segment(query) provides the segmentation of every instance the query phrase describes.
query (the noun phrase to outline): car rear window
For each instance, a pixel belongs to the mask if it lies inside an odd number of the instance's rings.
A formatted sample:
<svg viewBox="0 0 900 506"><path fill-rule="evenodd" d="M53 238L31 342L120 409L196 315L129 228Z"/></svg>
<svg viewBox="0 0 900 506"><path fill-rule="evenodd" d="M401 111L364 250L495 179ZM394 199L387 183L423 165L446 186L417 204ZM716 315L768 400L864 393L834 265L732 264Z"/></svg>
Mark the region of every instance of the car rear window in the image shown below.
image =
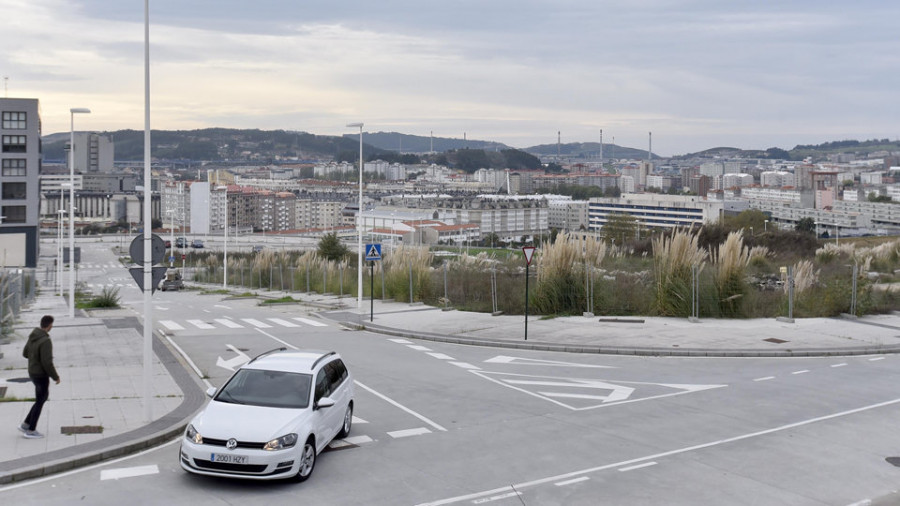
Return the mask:
<svg viewBox="0 0 900 506"><path fill-rule="evenodd" d="M252 369L240 369L217 394L214 399L220 402L280 408L306 408L309 404L309 396L312 377L308 374Z"/></svg>

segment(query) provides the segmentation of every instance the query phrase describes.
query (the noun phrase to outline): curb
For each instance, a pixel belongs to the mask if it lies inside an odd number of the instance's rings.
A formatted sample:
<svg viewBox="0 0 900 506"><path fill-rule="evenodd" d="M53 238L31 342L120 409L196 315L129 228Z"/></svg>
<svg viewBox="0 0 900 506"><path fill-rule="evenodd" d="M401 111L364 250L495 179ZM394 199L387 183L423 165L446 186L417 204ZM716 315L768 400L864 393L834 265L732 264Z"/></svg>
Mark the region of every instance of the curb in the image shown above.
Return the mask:
<svg viewBox="0 0 900 506"><path fill-rule="evenodd" d="M733 349L675 348L669 349L645 347L621 347L586 345L571 345L533 341L511 341L458 337L385 327L376 324L345 321L340 321L339 324L351 330L366 330L387 335L430 341L476 346L574 353L583 353L613 355L690 357L718 357L729 358L744 357L763 358L786 357L814 357L886 354L900 354L900 345L855 347L821 349L809 348L779 350Z"/></svg>

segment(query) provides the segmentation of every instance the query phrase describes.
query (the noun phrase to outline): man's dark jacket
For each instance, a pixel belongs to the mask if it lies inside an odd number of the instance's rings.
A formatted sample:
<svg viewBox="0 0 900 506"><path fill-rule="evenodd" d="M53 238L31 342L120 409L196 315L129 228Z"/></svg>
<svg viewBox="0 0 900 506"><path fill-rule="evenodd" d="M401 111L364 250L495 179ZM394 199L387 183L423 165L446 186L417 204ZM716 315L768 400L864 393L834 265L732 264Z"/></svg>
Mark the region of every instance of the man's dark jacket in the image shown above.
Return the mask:
<svg viewBox="0 0 900 506"><path fill-rule="evenodd" d="M55 382L60 379L53 363L53 357L52 342L48 333L41 328L35 328L29 336L23 351L23 356L28 359L28 372L30 376L50 376Z"/></svg>

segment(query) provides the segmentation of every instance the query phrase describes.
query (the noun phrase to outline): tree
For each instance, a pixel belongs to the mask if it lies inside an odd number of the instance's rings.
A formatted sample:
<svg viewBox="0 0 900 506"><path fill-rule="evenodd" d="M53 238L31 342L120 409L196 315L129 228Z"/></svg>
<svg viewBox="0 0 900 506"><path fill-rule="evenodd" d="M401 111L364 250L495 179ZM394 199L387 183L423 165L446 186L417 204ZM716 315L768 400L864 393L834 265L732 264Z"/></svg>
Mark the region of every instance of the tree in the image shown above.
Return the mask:
<svg viewBox="0 0 900 506"><path fill-rule="evenodd" d="M811 217L807 217L799 220L795 226L796 231L805 233L814 234L816 226L815 227L815 222Z"/></svg>
<svg viewBox="0 0 900 506"><path fill-rule="evenodd" d="M607 240L614 240L617 244L622 244L631 239L635 238L639 224L638 220L632 215L625 213L614 213L609 216L606 223L602 228L604 236Z"/></svg>
<svg viewBox="0 0 900 506"><path fill-rule="evenodd" d="M748 209L733 217L729 216L725 218L726 224L729 228L733 230L748 229L752 228L758 231L762 231L765 227L765 221L770 217L763 212L757 209Z"/></svg>
<svg viewBox="0 0 900 506"><path fill-rule="evenodd" d="M322 237L319 242L317 251L320 256L330 261L340 261L350 254L348 248L338 240L336 233L329 233Z"/></svg>

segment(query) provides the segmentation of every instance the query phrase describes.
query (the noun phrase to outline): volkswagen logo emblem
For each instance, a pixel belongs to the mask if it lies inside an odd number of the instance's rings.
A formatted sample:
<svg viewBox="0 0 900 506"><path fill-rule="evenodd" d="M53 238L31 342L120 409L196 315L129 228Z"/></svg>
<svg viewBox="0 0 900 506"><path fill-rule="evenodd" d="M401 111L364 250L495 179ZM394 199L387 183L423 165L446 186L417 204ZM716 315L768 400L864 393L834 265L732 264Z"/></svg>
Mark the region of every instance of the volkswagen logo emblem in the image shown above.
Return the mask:
<svg viewBox="0 0 900 506"><path fill-rule="evenodd" d="M237 443L236 439L232 438L227 441L225 447L229 450L233 450L237 447Z"/></svg>

